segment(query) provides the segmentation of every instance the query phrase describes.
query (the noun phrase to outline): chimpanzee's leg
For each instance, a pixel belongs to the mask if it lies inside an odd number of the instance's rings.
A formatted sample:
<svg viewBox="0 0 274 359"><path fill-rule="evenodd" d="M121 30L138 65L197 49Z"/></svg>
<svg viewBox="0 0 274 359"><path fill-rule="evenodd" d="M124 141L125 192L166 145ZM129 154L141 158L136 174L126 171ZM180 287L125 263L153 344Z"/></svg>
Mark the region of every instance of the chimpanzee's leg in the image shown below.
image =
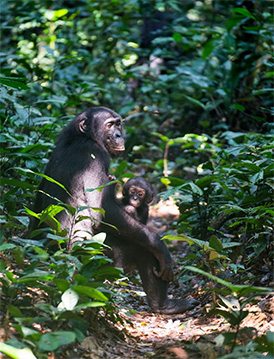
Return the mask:
<svg viewBox="0 0 274 359"><path fill-rule="evenodd" d="M153 270L154 266L159 271L158 264L156 259L151 252L147 251L140 246L138 251L138 255L135 259L142 280L144 291L146 292L147 296L148 303L151 308L153 312L167 314L171 314L182 313L195 307L199 302L193 299L189 300L179 299L168 299L167 295L168 293L168 282L163 280L155 275Z"/></svg>
<svg viewBox="0 0 274 359"><path fill-rule="evenodd" d="M109 246L113 249L105 253L114 260L114 265L118 267L123 267L125 272L127 272L137 267L141 278L144 290L147 295L148 303L152 310L154 312L166 314L172 314L181 313L189 310L199 304L196 300L192 299L193 300L172 300L167 298L168 288L168 282L157 277L154 273L154 268L159 272L159 267L158 262L154 255L143 247L126 243L118 237L108 235L105 242Z"/></svg>

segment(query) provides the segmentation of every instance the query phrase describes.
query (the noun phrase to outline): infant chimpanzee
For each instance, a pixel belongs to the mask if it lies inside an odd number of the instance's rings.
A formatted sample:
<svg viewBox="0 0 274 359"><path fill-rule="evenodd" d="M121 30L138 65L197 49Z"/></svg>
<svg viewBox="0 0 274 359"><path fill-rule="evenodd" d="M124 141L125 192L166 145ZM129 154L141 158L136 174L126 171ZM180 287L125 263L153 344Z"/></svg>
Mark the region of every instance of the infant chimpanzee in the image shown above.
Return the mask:
<svg viewBox="0 0 274 359"><path fill-rule="evenodd" d="M133 218L138 221L145 225L148 219L149 205L154 199L154 191L151 185L143 178L139 177L135 177L128 180L123 188L123 197L121 201L122 206L125 212Z"/></svg>

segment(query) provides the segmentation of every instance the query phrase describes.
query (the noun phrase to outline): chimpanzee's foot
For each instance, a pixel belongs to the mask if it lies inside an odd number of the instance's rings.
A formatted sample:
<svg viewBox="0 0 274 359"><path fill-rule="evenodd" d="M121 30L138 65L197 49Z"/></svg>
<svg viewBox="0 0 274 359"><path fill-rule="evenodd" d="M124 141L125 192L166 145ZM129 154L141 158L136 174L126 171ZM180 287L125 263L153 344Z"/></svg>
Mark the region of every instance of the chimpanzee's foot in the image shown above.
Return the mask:
<svg viewBox="0 0 274 359"><path fill-rule="evenodd" d="M167 300L166 304L163 307L159 308L151 308L153 312L157 313L168 314L176 314L185 312L191 309L192 309L199 304L200 304L200 302L194 299L184 300L185 299L181 299L179 300Z"/></svg>

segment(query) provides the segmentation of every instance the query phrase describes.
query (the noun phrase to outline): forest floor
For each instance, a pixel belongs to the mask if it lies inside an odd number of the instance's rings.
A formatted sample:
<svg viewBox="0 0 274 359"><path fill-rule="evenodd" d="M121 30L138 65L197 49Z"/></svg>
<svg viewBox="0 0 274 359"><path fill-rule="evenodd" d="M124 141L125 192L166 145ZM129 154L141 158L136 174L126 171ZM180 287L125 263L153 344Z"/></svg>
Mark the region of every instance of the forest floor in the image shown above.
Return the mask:
<svg viewBox="0 0 274 359"><path fill-rule="evenodd" d="M228 347L222 344L222 333L236 331L220 316L210 317L206 315L211 303L210 293L201 295L199 285L200 279L192 279L190 288L186 288L183 283L172 283L169 293L171 297L178 298L183 295L184 297L191 296L202 303L192 310L183 314L169 315L164 315L152 313L146 303L144 294L137 273L130 275L126 285L118 288L123 294L122 298L117 298L121 322L114 325L102 318L96 330L90 333L79 346L72 351L67 352L67 359L81 359L126 358L131 359L144 358L167 359L171 358L184 359L214 359L229 352ZM274 328L274 299L269 296L257 298L257 305L250 304L245 307L249 312L248 316L241 322L241 327L249 328L239 340L240 345L245 345L251 340ZM178 214L177 209L171 202L160 202L152 208L148 225L160 234L164 234ZM180 259L189 251L189 246L182 242L176 242L177 251L173 253L175 276L181 271Z"/></svg>

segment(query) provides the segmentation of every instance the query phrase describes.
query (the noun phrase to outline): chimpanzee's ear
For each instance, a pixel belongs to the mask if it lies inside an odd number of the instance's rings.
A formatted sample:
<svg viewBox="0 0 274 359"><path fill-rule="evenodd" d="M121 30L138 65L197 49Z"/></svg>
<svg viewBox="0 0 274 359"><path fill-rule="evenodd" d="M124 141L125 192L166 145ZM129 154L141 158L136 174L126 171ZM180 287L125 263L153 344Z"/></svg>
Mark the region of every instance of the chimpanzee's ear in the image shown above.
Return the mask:
<svg viewBox="0 0 274 359"><path fill-rule="evenodd" d="M83 118L78 122L78 128L81 133L86 133L87 131L87 127L86 120L87 119Z"/></svg>
<svg viewBox="0 0 274 359"><path fill-rule="evenodd" d="M146 203L149 204L154 200L155 194L153 193L149 193L146 197Z"/></svg>

